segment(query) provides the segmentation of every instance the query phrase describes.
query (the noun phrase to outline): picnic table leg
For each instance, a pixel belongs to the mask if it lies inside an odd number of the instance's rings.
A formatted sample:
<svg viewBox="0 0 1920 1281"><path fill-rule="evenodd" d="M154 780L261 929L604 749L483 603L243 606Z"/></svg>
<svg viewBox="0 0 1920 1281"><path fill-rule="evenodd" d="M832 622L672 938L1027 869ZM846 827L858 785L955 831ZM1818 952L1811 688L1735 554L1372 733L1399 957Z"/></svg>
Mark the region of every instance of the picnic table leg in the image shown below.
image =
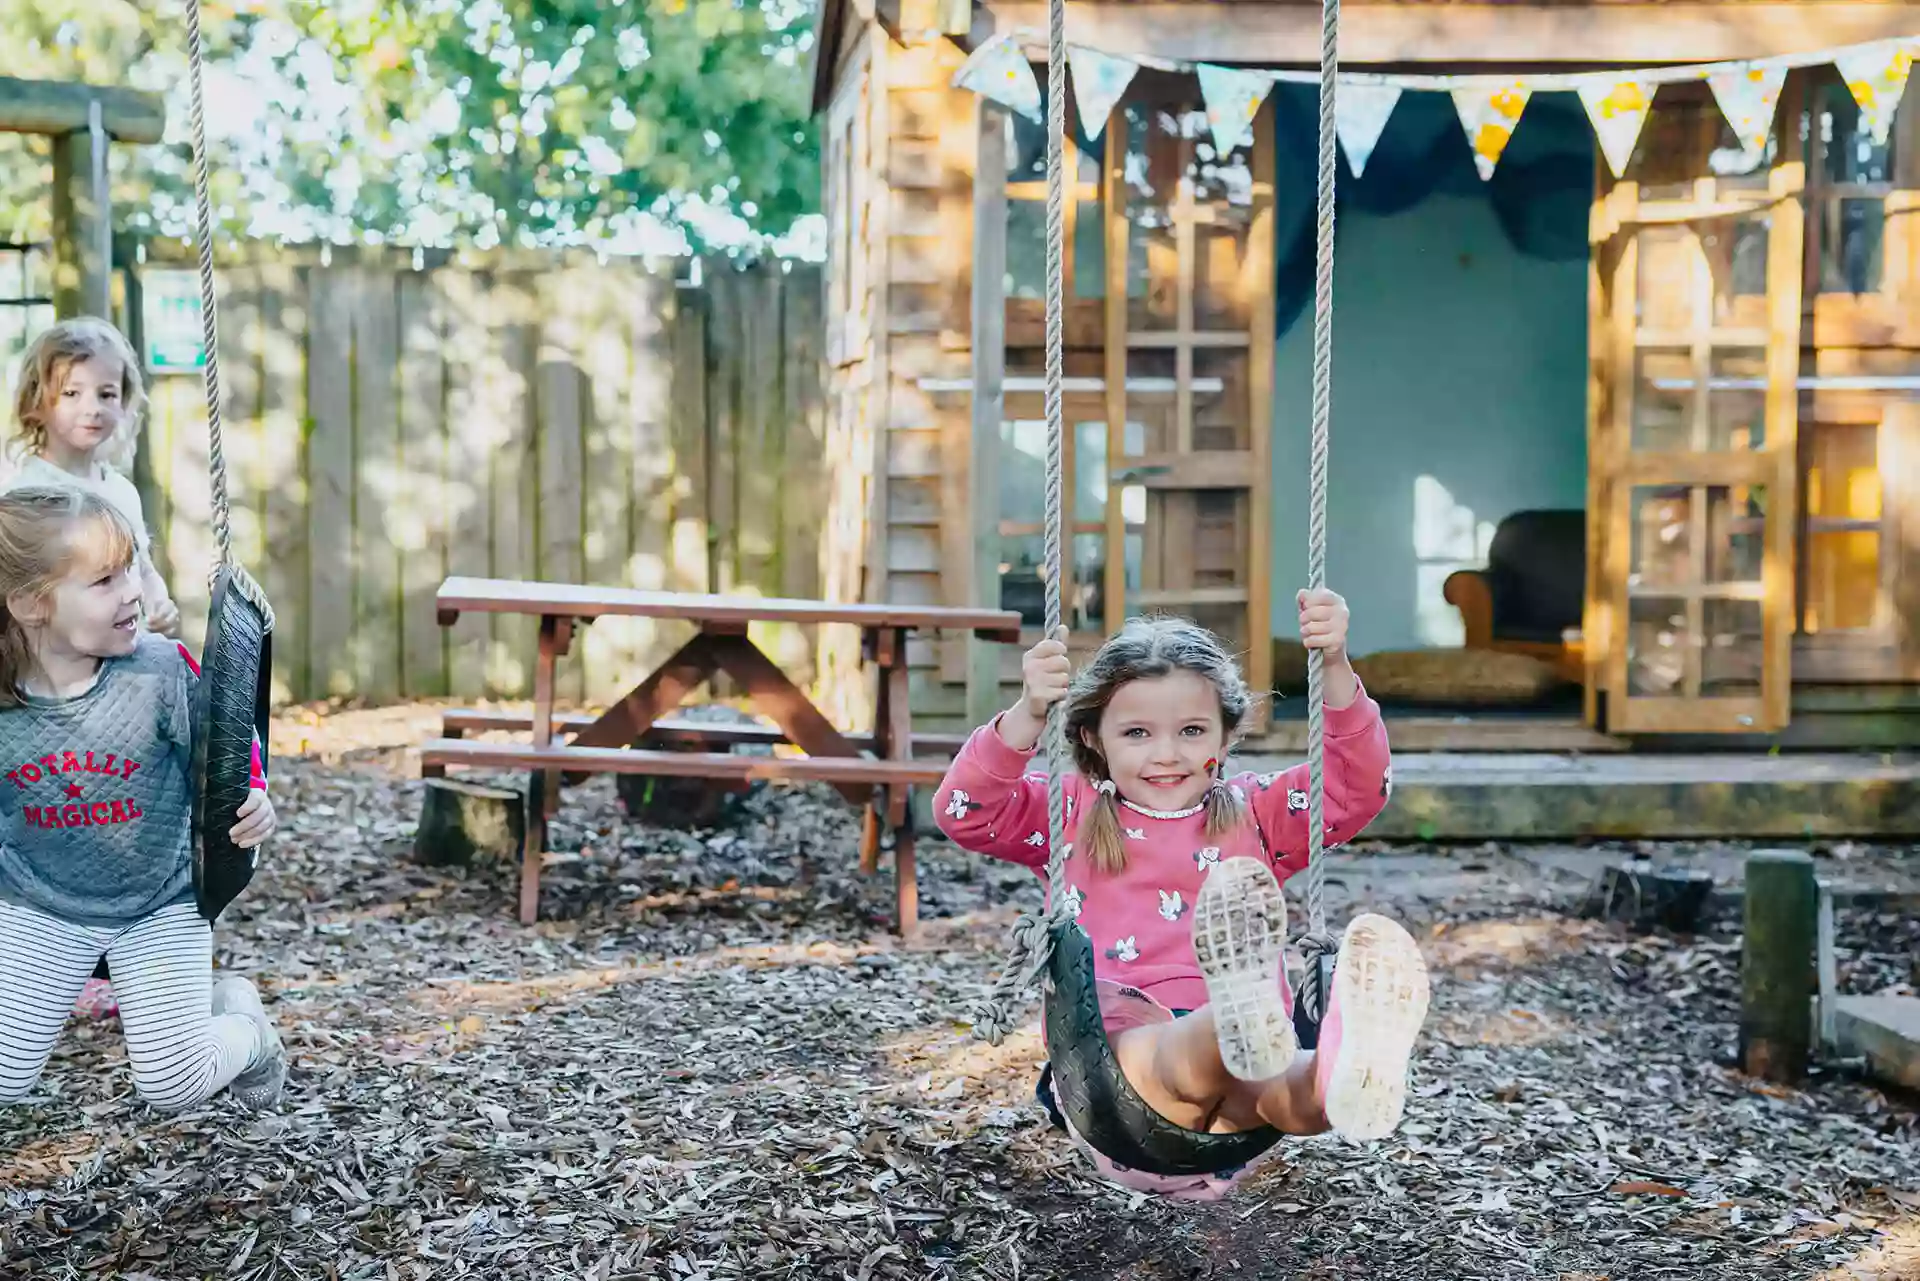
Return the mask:
<svg viewBox="0 0 1920 1281"><path fill-rule="evenodd" d="M534 703L532 741L536 749L551 746L553 738L553 709L556 660L570 649L573 627L573 619L548 615L541 618L534 681ZM559 771L549 771L542 791L542 818L550 817L557 811L560 789Z"/></svg>
<svg viewBox="0 0 1920 1281"><path fill-rule="evenodd" d="M883 759L904 761L912 758L907 630L888 627L874 637L874 656L879 672L874 733L875 754ZM912 936L918 924L917 870L910 789L903 784L877 789L870 813L875 828L883 822L893 835L896 884L896 931L903 937ZM875 812L884 804L885 815Z"/></svg>
<svg viewBox="0 0 1920 1281"><path fill-rule="evenodd" d="M545 792L551 787L550 776L541 771L534 771L529 776L519 883L519 920L524 925L532 925L537 921L539 913L539 885L546 841L548 812Z"/></svg>

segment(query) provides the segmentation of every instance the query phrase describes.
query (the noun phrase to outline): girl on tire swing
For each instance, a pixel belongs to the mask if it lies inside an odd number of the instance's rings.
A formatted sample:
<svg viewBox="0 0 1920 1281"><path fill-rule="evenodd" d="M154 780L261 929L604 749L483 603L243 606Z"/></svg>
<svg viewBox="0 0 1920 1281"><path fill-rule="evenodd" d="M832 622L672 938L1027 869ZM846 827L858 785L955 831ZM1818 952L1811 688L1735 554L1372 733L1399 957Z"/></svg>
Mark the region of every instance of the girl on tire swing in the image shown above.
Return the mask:
<svg viewBox="0 0 1920 1281"><path fill-rule="evenodd" d="M1064 781L1067 900L1093 944L1102 1018L1118 1063L1135 1092L1165 1118L1195 1131L1232 1132L1270 1126L1295 1136L1335 1131L1355 1141L1384 1137L1402 1117L1410 1055L1428 1006L1428 978L1418 947L1402 926L1377 914L1358 915L1345 932L1317 1051L1298 1049L1285 970L1285 904L1279 881L1306 868L1309 770L1304 764L1274 775L1227 774L1224 765L1253 697L1229 653L1213 634L1182 618L1132 620L1074 676L1061 630L1026 652L1021 701L972 734L941 782L934 804L941 829L964 849L1031 867L1044 878L1048 855L1047 775L1028 771L1053 704L1065 699L1063 730L1077 770ZM1390 791L1390 756L1379 707L1363 690L1346 656L1349 609L1331 590L1298 595L1301 637L1324 656L1326 845L1350 842L1383 809ZM1208 1175L1163 1176L1118 1166L1079 1136L1054 1105L1048 1068L1035 1091L1057 1127L1068 1131L1104 1178L1128 1187L1186 1199L1218 1199L1255 1166Z"/></svg>
<svg viewBox="0 0 1920 1281"><path fill-rule="evenodd" d="M240 976L212 977L212 929L197 907L193 879L190 765L198 668L183 645L144 630L134 528L109 500L75 486L22 487L0 495L0 788L0 1027L0 1106L20 1102L34 1089L80 988L103 955L111 963L136 1091L150 1106L168 1111L195 1106L228 1087L245 1107L259 1109L278 1102L286 1075L286 1053L252 983ZM232 819L231 838L243 848L256 848L276 827L256 739L252 789Z"/></svg>

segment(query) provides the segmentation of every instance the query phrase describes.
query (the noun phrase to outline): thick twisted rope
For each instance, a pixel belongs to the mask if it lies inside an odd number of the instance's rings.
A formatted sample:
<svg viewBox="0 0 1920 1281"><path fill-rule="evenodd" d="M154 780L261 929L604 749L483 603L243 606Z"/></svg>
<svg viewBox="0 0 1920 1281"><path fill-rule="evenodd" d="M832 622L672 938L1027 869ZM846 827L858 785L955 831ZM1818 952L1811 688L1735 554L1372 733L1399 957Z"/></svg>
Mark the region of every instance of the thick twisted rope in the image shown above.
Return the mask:
<svg viewBox="0 0 1920 1281"><path fill-rule="evenodd" d="M194 172L199 269L205 358L204 377L208 410L213 529L222 564L231 561L230 510L223 449L221 396L218 365L218 334L213 254L213 232L204 112L203 65L200 0L188 0L188 45L191 87L191 127L195 164Z"/></svg>
<svg viewBox="0 0 1920 1281"><path fill-rule="evenodd" d="M1064 149L1066 86L1065 0L1049 0L1047 147L1047 270L1045 344L1045 411L1048 434L1045 497L1045 634L1052 638L1061 627L1063 612L1063 480L1064 472L1063 377L1065 160ZM1067 850L1064 807L1064 773L1067 762L1060 722L1061 708L1057 702L1050 710L1044 735L1048 772L1049 849L1046 910L1039 915L1024 914L1015 925L1010 958L975 1021L976 1033L997 1046L1011 1029L1011 1002L1035 981L1051 957L1053 924L1071 919L1062 881Z"/></svg>
<svg viewBox="0 0 1920 1281"><path fill-rule="evenodd" d="M219 555L209 574L212 581L224 567L230 571L230 584L261 613L266 631L273 631L274 616L263 589L232 557L231 511L223 443L222 400L219 373L217 309L213 252L213 224L205 124L200 0L188 0L188 45L191 91L191 124L203 337L205 350L204 381L209 425L209 466L212 526Z"/></svg>
<svg viewBox="0 0 1920 1281"><path fill-rule="evenodd" d="M1320 71L1315 312L1309 490L1308 585L1316 591L1325 585L1327 472L1331 407L1331 355L1337 163L1336 103L1339 0L1323 0L1323 35ZM1316 1022L1324 1015L1328 994L1322 990L1320 957L1336 952L1339 943L1326 930L1324 902L1324 695L1322 651L1308 650L1309 861L1306 870L1307 930L1299 940L1306 967L1300 998L1307 1015Z"/></svg>

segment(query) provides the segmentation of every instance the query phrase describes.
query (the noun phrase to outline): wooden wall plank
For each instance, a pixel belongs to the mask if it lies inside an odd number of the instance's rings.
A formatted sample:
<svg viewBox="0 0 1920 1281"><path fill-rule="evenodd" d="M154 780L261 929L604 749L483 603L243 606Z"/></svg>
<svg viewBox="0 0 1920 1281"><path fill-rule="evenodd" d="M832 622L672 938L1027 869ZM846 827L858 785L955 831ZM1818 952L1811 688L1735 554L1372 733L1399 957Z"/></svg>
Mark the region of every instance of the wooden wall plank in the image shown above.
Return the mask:
<svg viewBox="0 0 1920 1281"><path fill-rule="evenodd" d="M275 611L276 628L273 640L274 692L275 699L309 699L313 687L308 668L308 641L313 618L309 605L309 557L307 443L311 418L308 409L307 364L309 309L307 294L310 268L267 262L260 267L261 298L259 334L261 358L262 505L264 513L264 549L256 574Z"/></svg>
<svg viewBox="0 0 1920 1281"><path fill-rule="evenodd" d="M446 490L447 431L447 301L444 291L445 273L408 271L399 277L400 368L399 373L399 488L390 507L389 520L400 559L401 630L401 689L412 698L450 694L448 674L448 639L436 616L435 595L447 571L449 502Z"/></svg>
<svg viewBox="0 0 1920 1281"><path fill-rule="evenodd" d="M579 268L542 275L533 285L540 322L534 372L536 472L536 504L530 513L536 539L536 575L540 580L577 583L584 579L582 536L585 418L591 390L584 386L585 313L595 276ZM583 691L583 665L576 650L556 663L555 697L577 703Z"/></svg>
<svg viewBox="0 0 1920 1281"><path fill-rule="evenodd" d="M533 398L536 322L534 286L540 273L516 270L497 273L492 293L490 338L497 377L488 389L500 442L492 457L493 576L514 579L534 579L537 573L536 530L537 441L534 430ZM488 673L488 688L498 695L516 697L529 695L538 621L509 615L492 616L493 644Z"/></svg>
<svg viewBox="0 0 1920 1281"><path fill-rule="evenodd" d="M777 593L791 598L818 599L824 590L822 566L828 510L826 485L793 483L792 477L822 477L826 474L825 405L819 374L823 356L823 311L821 294L788 275L779 290L783 359L777 405L785 417L776 424L785 449L780 528L780 576ZM798 681L817 683L818 628L805 628L795 652L785 658Z"/></svg>
<svg viewBox="0 0 1920 1281"><path fill-rule="evenodd" d="M690 487L675 432L676 362L675 340L680 327L678 290L667 274L635 272L622 296L627 377L622 437L631 456L632 482L623 500L629 552L625 581L637 587L662 590L675 587L681 573L676 544L677 510L683 486ZM667 656L671 649L655 622L631 619L620 676L630 685L632 676Z"/></svg>
<svg viewBox="0 0 1920 1281"><path fill-rule="evenodd" d="M309 442L309 504L307 514L310 625L308 631L309 698L325 698L352 694L358 678L350 649L354 629L353 532L354 411L352 354L354 293L345 270L320 268L311 275L311 338L308 367L308 400L313 421Z"/></svg>
<svg viewBox="0 0 1920 1281"><path fill-rule="evenodd" d="M396 278L391 272L355 266L347 274L354 305L352 336L353 449L350 478L353 527L352 664L355 694L383 702L399 695L401 649L399 563L390 516L395 506L410 501L400 477L396 395L399 331Z"/></svg>
<svg viewBox="0 0 1920 1281"><path fill-rule="evenodd" d="M487 577L492 573L492 456L506 440L495 389L505 378L504 364L492 331L493 273L446 271L442 282L447 301L447 409L445 519L451 532L446 565L448 575ZM492 623L486 615L465 614L448 631L448 672L451 695L472 700L488 693L492 655Z"/></svg>
<svg viewBox="0 0 1920 1281"><path fill-rule="evenodd" d="M708 457L708 399L712 388L707 373L706 334L711 295L703 291L680 289L676 291L676 312L671 334L672 352L671 434L677 466L670 569L673 590L703 592L718 589L719 576L707 534L710 504Z"/></svg>
<svg viewBox="0 0 1920 1281"><path fill-rule="evenodd" d="M585 581L598 584L660 588L661 581L640 582L633 551L634 535L652 519L651 496L641 490L652 482L639 471L671 465L669 459L645 458L637 446L644 407L635 402L633 376L637 326L641 318L631 300L646 292L647 278L631 266L611 267L585 283L585 412L582 557ZM582 673L582 697L600 705L631 687L641 674L633 660L643 619L607 618L594 623L576 641Z"/></svg>
<svg viewBox="0 0 1920 1281"><path fill-rule="evenodd" d="M730 269L717 269L707 278L708 307L705 330L705 355L708 389L706 406L707 536L712 564L710 570L719 591L731 593L743 587L739 558L740 466L741 420L743 401L745 307L741 274Z"/></svg>

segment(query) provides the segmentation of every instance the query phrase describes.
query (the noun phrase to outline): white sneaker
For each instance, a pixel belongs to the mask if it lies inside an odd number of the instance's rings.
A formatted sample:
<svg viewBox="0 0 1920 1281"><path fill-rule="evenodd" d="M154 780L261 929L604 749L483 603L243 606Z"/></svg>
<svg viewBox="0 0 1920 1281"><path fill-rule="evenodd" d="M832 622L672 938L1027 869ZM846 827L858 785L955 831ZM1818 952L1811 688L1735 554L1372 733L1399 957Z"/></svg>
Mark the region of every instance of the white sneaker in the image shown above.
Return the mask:
<svg viewBox="0 0 1920 1281"><path fill-rule="evenodd" d="M1354 1141L1383 1139L1397 1128L1404 1112L1412 1052L1429 1010L1430 980L1417 943L1401 925L1376 913L1355 916L1346 930L1338 956L1329 1006L1321 1028L1316 1069L1324 1111L1333 1130Z"/></svg>
<svg viewBox="0 0 1920 1281"><path fill-rule="evenodd" d="M277 1105L283 1093L287 1072L287 1057L277 1031L268 1018L255 986L245 977L234 975L218 979L212 989L212 1011L214 1015L237 1014L253 1019L263 1031L265 1050L230 1085L231 1091L244 1106L256 1111Z"/></svg>
<svg viewBox="0 0 1920 1281"><path fill-rule="evenodd" d="M1249 1081L1269 1080L1287 1071L1299 1049L1285 993L1282 960L1286 944L1286 912L1283 892L1269 867L1250 857L1233 857L1217 863L1202 886L1193 912L1192 935L1196 958L1205 979L1224 1067L1236 1078Z"/></svg>

